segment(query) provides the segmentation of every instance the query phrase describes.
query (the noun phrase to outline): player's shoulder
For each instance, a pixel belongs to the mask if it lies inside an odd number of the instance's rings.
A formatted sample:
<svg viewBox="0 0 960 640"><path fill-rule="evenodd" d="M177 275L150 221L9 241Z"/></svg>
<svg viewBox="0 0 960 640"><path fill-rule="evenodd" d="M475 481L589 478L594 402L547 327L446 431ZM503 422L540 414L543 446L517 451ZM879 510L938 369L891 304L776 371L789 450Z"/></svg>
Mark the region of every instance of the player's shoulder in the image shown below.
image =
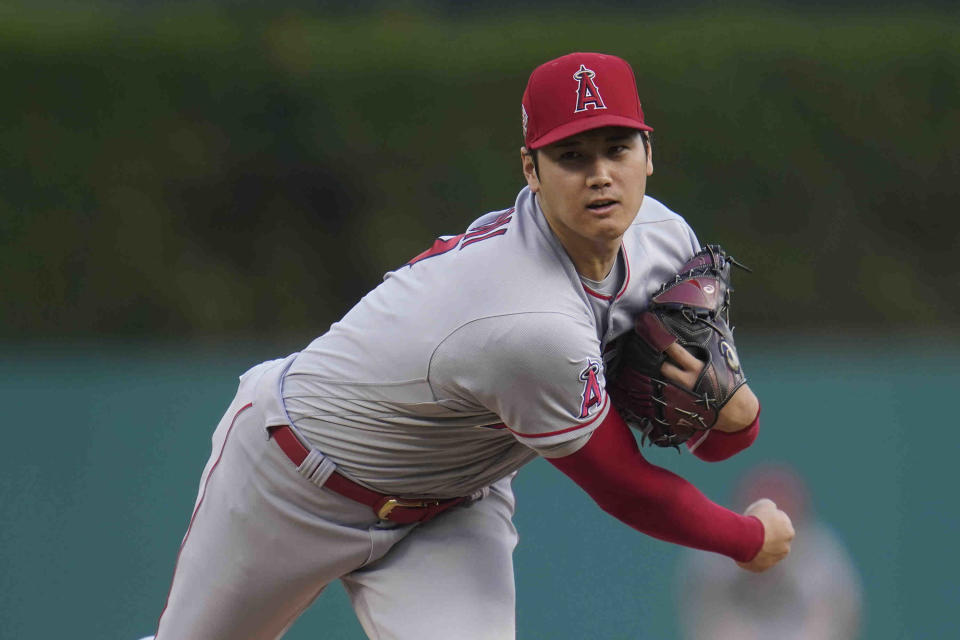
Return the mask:
<svg viewBox="0 0 960 640"><path fill-rule="evenodd" d="M420 273L434 269L449 275L452 268L473 269L476 262L486 262L492 267L519 253L511 249L521 234L517 229L521 219L516 205L484 213L469 224L464 231L458 234L438 236L428 248L388 275L396 275L401 272L410 271ZM492 252L500 254L496 261L490 261L488 255Z"/></svg>
<svg viewBox="0 0 960 640"><path fill-rule="evenodd" d="M567 369L574 363L582 369L587 361L601 362L599 341L595 328L583 318L558 311L528 311L478 317L456 328L440 343L432 355L431 378L435 380L455 379L488 375L482 372L508 372L516 380L539 381L544 384L556 373Z"/></svg>
<svg viewBox="0 0 960 640"><path fill-rule="evenodd" d="M521 311L477 316L458 328L455 333L472 336L484 345L483 349L495 349L507 356L523 357L528 353L562 352L572 345L580 346L597 342L596 331L583 314L573 314L560 309L553 310L536 309Z"/></svg>
<svg viewBox="0 0 960 640"><path fill-rule="evenodd" d="M518 196L514 206L484 214L469 224L465 232L455 236L442 236L435 241L433 247L416 257L391 275L405 277L450 299L460 300L460 309L471 309L478 314L528 310L535 308L547 310L567 306L569 297L581 300L576 294L579 286L574 267L551 234L540 227L533 194L525 188Z"/></svg>
<svg viewBox="0 0 960 640"><path fill-rule="evenodd" d="M684 217L672 210L660 201L649 195L645 195L640 209L633 223L634 226L647 224L666 223L677 223L685 226L689 226Z"/></svg>
<svg viewBox="0 0 960 640"><path fill-rule="evenodd" d="M640 210L633 223L628 229L624 238L624 245L634 249L635 255L647 261L661 259L671 266L679 266L699 249L699 242L693 229L686 219L653 197L646 195Z"/></svg>

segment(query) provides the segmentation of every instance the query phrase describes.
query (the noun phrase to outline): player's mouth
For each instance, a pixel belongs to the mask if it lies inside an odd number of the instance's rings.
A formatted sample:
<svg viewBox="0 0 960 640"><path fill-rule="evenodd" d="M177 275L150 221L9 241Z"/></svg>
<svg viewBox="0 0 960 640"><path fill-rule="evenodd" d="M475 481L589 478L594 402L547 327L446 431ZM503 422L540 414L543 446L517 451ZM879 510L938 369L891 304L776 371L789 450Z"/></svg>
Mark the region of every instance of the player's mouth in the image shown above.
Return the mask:
<svg viewBox="0 0 960 640"><path fill-rule="evenodd" d="M613 210L614 207L620 203L616 200L612 199L598 199L588 203L587 208L595 213L601 214L608 213Z"/></svg>

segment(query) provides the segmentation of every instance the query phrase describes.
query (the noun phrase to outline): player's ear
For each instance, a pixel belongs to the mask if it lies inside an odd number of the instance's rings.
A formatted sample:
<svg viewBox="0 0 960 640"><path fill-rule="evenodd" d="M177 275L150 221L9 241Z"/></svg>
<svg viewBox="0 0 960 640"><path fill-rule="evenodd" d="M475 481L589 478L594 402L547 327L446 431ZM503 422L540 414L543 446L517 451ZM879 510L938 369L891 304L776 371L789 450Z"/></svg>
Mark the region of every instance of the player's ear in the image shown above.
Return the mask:
<svg viewBox="0 0 960 640"><path fill-rule="evenodd" d="M521 155L522 170L525 178L530 189L533 193L537 193L540 189L540 184L536 166L532 155L525 147L521 147L520 151Z"/></svg>
<svg viewBox="0 0 960 640"><path fill-rule="evenodd" d="M643 142L646 148L646 174L648 177L652 175L653 171L652 145L648 137L644 137Z"/></svg>

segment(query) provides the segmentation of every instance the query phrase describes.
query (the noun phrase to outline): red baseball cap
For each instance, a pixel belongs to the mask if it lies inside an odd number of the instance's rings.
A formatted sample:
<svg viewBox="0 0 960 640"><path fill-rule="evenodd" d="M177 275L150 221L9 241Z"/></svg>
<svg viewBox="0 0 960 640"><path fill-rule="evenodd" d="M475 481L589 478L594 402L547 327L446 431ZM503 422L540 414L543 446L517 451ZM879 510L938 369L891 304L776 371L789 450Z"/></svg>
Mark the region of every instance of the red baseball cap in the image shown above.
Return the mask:
<svg viewBox="0 0 960 640"><path fill-rule="evenodd" d="M607 126L619 126L648 131L654 130L645 124L633 71L629 63L619 57L596 53L572 53L539 65L530 76L522 100L522 112L525 146L529 149L536 149L581 132Z"/></svg>

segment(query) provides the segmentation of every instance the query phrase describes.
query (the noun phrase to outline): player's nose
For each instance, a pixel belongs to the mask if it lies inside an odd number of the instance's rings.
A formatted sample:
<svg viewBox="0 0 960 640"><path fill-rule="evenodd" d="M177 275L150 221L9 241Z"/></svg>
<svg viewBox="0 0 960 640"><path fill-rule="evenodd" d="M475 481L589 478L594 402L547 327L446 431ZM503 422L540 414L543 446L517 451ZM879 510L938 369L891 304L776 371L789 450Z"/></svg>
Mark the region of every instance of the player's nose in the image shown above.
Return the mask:
<svg viewBox="0 0 960 640"><path fill-rule="evenodd" d="M587 175L587 186L592 189L596 189L608 187L612 184L612 175L609 164L603 158L599 158L592 163Z"/></svg>

